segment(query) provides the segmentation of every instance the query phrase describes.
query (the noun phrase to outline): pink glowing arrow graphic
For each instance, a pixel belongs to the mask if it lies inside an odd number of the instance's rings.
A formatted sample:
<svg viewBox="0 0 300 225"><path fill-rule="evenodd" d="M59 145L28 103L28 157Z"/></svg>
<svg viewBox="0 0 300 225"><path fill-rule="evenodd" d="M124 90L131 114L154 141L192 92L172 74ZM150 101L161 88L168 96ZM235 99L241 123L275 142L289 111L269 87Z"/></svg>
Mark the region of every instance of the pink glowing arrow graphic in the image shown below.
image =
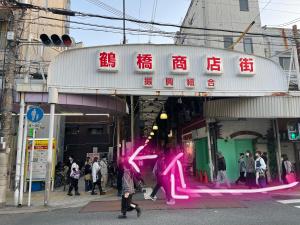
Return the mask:
<svg viewBox="0 0 300 225"><path fill-rule="evenodd" d="M245 194L249 194L275 191L287 189L294 187L300 183L298 182L294 182L290 184L276 186L263 188L251 189L197 189L187 188L187 186L185 182L183 170L182 165L179 159L183 156L183 153L179 153L171 162L164 171L162 175L166 175L171 171L170 179L171 191L171 196L175 199L179 199L184 200L189 199L189 195L180 194L182 195L176 194L176 190L186 194L197 194L210 193L217 194L215 193L231 194L238 193ZM180 186L176 186L176 182L175 177L174 170L171 170L177 165L179 173L180 182Z"/></svg>
<svg viewBox="0 0 300 225"><path fill-rule="evenodd" d="M289 184L276 186L264 188L254 189L190 189L180 188L180 187L177 189L185 193L195 194L208 193L217 193L230 194L234 193L251 194L255 193L268 192L281 190L288 189L294 187L300 183L298 182L294 182Z"/></svg>
<svg viewBox="0 0 300 225"><path fill-rule="evenodd" d="M138 173L140 173L140 169L134 161L135 160L139 160L154 159L158 157L157 155L148 155L138 156L139 153L143 150L146 145L141 145L143 146L138 147L135 151L130 157L128 161Z"/></svg>

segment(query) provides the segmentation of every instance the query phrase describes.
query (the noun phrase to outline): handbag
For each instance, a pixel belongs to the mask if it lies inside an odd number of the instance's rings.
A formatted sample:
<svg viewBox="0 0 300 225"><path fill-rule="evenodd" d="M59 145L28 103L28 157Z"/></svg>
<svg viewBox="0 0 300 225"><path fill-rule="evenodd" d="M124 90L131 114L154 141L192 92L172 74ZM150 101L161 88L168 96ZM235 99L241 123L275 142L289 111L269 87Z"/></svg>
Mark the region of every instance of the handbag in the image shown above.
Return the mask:
<svg viewBox="0 0 300 225"><path fill-rule="evenodd" d="M88 181L92 179L91 174L86 174L84 177L85 180Z"/></svg>
<svg viewBox="0 0 300 225"><path fill-rule="evenodd" d="M287 182L290 183L296 182L296 178L295 173L290 173L285 176L287 177L285 177Z"/></svg>

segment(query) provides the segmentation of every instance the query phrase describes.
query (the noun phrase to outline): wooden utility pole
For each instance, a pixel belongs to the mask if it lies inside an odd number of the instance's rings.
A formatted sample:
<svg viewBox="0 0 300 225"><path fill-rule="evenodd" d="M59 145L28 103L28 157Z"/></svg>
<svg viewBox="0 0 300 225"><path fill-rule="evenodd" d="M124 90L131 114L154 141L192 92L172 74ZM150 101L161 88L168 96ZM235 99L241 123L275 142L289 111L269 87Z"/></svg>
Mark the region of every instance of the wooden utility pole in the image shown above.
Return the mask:
<svg viewBox="0 0 300 225"><path fill-rule="evenodd" d="M1 1L2 6L9 4L7 8L10 12L8 20L8 27L6 48L5 55L5 60L3 76L2 82L3 82L2 86L3 88L1 98L1 124L0 135L1 139L0 154L0 207L4 207L6 203L7 178L8 176L8 157L11 148L12 126L13 95L14 86L15 78L15 73L17 54L18 45L23 23L20 19L22 18L24 14L22 9L16 9L12 10L10 6L9 1Z"/></svg>
<svg viewBox="0 0 300 225"><path fill-rule="evenodd" d="M293 28L293 34L296 46L298 58L298 62L300 66L300 36L299 32L297 28L297 25L294 25Z"/></svg>

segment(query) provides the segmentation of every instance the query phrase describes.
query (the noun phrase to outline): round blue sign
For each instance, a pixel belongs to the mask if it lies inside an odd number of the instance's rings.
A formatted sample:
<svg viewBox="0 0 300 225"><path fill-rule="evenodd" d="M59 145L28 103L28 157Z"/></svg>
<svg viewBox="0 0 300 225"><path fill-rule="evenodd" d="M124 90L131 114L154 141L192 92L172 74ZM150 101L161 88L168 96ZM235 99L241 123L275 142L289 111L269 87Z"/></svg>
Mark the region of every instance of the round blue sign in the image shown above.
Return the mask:
<svg viewBox="0 0 300 225"><path fill-rule="evenodd" d="M34 123L38 122L42 119L44 115L44 110L43 112L42 108L38 107L31 107L28 111L26 117L27 115L27 119L31 122Z"/></svg>

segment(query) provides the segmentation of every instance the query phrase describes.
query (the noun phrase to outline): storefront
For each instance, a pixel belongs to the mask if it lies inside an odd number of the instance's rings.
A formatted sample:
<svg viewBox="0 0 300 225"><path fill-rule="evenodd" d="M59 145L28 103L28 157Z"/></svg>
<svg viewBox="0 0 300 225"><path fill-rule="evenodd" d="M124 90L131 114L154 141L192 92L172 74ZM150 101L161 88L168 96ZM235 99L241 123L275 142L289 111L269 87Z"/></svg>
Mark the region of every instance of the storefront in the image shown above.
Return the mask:
<svg viewBox="0 0 300 225"><path fill-rule="evenodd" d="M268 156L268 164L271 175L273 179L280 179L281 169L281 155L284 154L288 155L290 161L294 164L299 177L299 139L295 140L290 140L287 129L287 125L292 121L297 124L300 117L300 108L299 110L300 98L297 96L289 97L279 96L274 97L245 98L233 99L212 100L204 104L204 111L205 117L213 121L217 124L218 134L217 149L224 154L228 166L228 175L232 181L238 176L238 166L237 161L240 153L247 150L254 151L258 150L262 152L267 152ZM299 128L297 132L299 136Z"/></svg>

